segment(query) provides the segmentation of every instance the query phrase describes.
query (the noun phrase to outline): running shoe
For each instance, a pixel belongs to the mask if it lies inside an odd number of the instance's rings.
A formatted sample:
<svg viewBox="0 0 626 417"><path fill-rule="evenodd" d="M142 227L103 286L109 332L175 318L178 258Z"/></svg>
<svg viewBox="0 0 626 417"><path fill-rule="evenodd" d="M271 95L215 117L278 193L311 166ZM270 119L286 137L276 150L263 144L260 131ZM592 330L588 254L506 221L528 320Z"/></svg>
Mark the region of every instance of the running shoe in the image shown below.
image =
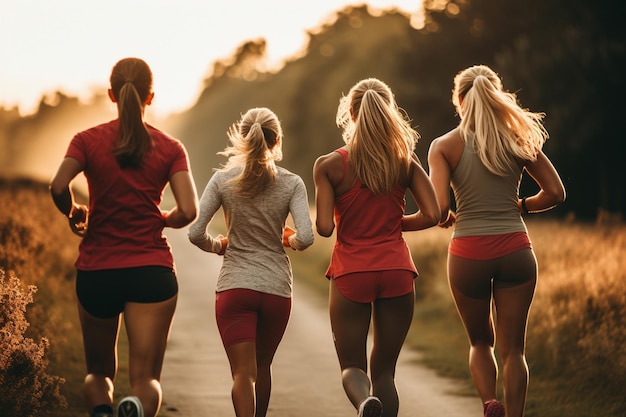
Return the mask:
<svg viewBox="0 0 626 417"><path fill-rule="evenodd" d="M358 411L358 417L380 417L382 414L382 403L376 396L370 396L364 400L360 405Z"/></svg>
<svg viewBox="0 0 626 417"><path fill-rule="evenodd" d="M485 403L484 404L484 417L505 417L505 408L502 403L494 399Z"/></svg>
<svg viewBox="0 0 626 417"><path fill-rule="evenodd" d="M107 404L101 404L103 405L96 406L92 411L90 415L90 417L114 417L114 412L113 407Z"/></svg>
<svg viewBox="0 0 626 417"><path fill-rule="evenodd" d="M113 412L93 412L91 415L91 417L114 417L114 416Z"/></svg>
<svg viewBox="0 0 626 417"><path fill-rule="evenodd" d="M117 417L144 417L143 408L141 402L137 397L133 396L129 396L122 399L118 405L117 412Z"/></svg>

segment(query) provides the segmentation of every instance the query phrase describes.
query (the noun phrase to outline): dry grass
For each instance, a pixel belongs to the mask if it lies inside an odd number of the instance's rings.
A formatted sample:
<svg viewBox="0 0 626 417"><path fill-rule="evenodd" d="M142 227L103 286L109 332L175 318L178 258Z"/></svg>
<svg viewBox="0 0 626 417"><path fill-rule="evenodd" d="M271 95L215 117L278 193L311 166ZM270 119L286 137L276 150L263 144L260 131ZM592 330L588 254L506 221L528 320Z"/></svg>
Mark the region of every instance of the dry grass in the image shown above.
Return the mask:
<svg viewBox="0 0 626 417"><path fill-rule="evenodd" d="M2 204L2 215L0 219L0 269L17 277L24 286L34 286L38 290L32 295L33 303L29 305L26 314L28 325L25 336L34 340L49 340L45 361L50 361L46 371L51 375L63 378L65 382L61 387L61 394L67 399L67 407L57 407L50 411L50 415L67 417L85 415L82 387L85 370L82 342L76 307L74 284L75 270L73 265L77 255L79 238L71 233L66 221L54 206L46 185L35 181L0 179L0 200ZM125 338L122 334L120 341L120 374L124 374L126 369ZM121 377L119 383L120 393L129 392L127 378ZM1 352L6 346L0 346Z"/></svg>
<svg viewBox="0 0 626 417"><path fill-rule="evenodd" d="M528 226L539 263L539 280L528 329L528 358L531 371L531 380L526 417L582 416L624 417L626 410L623 382L626 376L626 225L601 226L541 220L541 216L529 217ZM50 341L50 373L67 379L62 391L70 404L67 410L59 410L58 416L83 415L81 388L84 369L82 349L75 308L73 263L76 256L78 240L54 208L44 185L26 182L9 184L0 181L0 199L3 203L3 214L0 218L0 267L12 271L28 285L36 285L39 289L28 315L30 337L36 340L46 336ZM467 367L467 341L449 294L445 269L447 248L451 230L433 229L406 234L420 275L416 283L417 299L415 319L407 344L423 351L423 361L443 373L467 381L467 394L475 395ZM324 275L335 238L325 239L318 236L313 246L305 252L291 254L296 284L305 283L315 286L320 293L320 302L326 302L327 281ZM120 374L125 374L125 357L120 358ZM124 355L123 338L120 353ZM125 391L123 381L119 393Z"/></svg>

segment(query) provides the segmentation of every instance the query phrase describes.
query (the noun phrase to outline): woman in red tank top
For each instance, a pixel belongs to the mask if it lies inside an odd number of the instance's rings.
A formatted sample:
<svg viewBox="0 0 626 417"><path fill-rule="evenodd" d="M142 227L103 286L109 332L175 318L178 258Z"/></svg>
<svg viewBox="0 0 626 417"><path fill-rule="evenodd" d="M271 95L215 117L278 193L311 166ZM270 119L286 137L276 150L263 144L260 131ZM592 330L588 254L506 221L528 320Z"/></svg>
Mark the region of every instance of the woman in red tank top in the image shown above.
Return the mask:
<svg viewBox="0 0 626 417"><path fill-rule="evenodd" d="M316 192L317 230L320 235L330 237L337 226L336 241L327 275L330 280L330 317L334 341L342 373L342 382L347 396L358 412L359 417L397 417L399 402L394 380L396 363L412 319L415 300L413 282L417 272L401 232L408 226L413 230L428 228L438 223L440 216L433 186L413 152L418 135L397 105L389 87L378 79L365 79L358 83L340 101L337 117L338 126L343 127L344 147L317 159L314 170ZM421 210L403 220L405 204L404 198L407 188ZM368 369L366 345L371 320L374 324L373 347Z"/></svg>

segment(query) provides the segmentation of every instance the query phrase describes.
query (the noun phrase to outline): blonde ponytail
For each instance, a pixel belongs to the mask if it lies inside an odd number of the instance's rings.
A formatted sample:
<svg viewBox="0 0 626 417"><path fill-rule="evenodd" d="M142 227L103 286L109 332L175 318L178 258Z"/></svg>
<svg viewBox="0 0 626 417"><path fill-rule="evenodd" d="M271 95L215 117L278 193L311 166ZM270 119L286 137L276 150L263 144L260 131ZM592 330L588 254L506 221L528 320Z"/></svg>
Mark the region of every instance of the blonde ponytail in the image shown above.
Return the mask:
<svg viewBox="0 0 626 417"><path fill-rule="evenodd" d="M514 94L504 91L500 79L494 71L483 65L468 68L456 75L454 83L453 101L461 118L459 127L463 138L473 136L475 149L486 168L495 175L506 175L514 165L517 159L524 161L534 161L549 136L542 123L544 113L534 113L520 107Z"/></svg>

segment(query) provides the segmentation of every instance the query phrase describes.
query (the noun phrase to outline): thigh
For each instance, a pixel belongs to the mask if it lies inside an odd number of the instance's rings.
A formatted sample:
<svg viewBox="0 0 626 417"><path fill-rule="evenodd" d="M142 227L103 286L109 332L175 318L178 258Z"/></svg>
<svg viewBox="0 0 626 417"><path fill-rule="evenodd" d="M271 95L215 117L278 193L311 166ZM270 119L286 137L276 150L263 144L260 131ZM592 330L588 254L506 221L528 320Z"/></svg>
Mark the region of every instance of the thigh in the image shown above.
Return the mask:
<svg viewBox="0 0 626 417"><path fill-rule="evenodd" d="M371 361L372 367L371 371L374 376L380 373L389 371L393 371L413 318L415 301L414 290L409 293L398 297L379 299L374 304L373 312L374 334L374 342Z"/></svg>
<svg viewBox="0 0 626 417"><path fill-rule="evenodd" d="M505 354L515 350L522 353L525 346L525 338L528 314L533 300L537 278L537 266L534 254L529 248L507 256L506 263L494 281L493 295L496 311L496 327L500 348Z"/></svg>
<svg viewBox="0 0 626 417"><path fill-rule="evenodd" d="M269 294L262 294L262 302L257 322L256 341L256 352L258 366L269 366L282 339L288 324L290 316L292 304L292 299Z"/></svg>
<svg viewBox="0 0 626 417"><path fill-rule="evenodd" d="M107 376L113 380L117 370L117 343L121 314L110 318L100 318L92 315L79 303L78 308L83 340L85 358L88 374L98 374Z"/></svg>
<svg viewBox="0 0 626 417"><path fill-rule="evenodd" d="M145 303L127 302L124 311L124 320L128 336L129 348L129 366L131 382L136 378L152 378L159 379L166 347L177 302L177 295L167 300L159 302Z"/></svg>
<svg viewBox="0 0 626 417"><path fill-rule="evenodd" d="M492 279L496 272L496 261L474 260L449 254L448 259L448 273L450 288L456 307L472 344L480 343L493 344L494 340L494 335L491 311Z"/></svg>
<svg viewBox="0 0 626 417"><path fill-rule="evenodd" d="M367 370L367 339L370 323L372 309L370 303L361 303L353 301L345 297L337 287L335 280L330 280L329 307L330 319L334 342L341 368L357 367L365 371Z"/></svg>

